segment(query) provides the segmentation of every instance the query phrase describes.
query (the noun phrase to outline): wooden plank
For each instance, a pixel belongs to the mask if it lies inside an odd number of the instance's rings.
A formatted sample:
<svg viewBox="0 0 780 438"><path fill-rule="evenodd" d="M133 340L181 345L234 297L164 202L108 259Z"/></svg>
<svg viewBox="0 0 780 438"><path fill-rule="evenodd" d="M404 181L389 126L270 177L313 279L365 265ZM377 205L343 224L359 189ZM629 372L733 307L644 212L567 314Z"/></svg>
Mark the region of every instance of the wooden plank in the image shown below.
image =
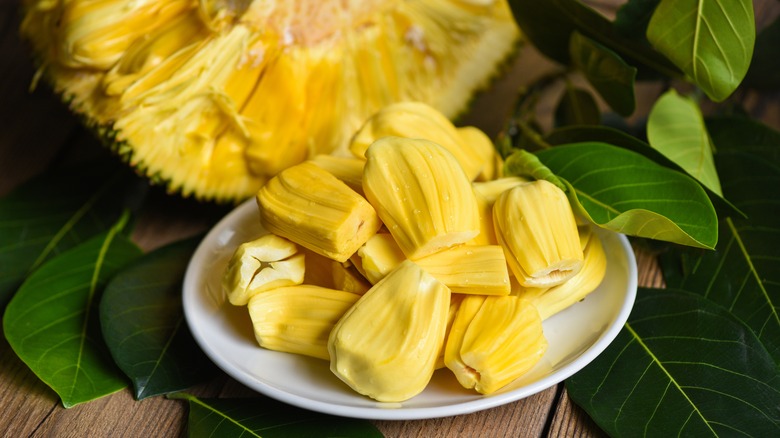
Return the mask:
<svg viewBox="0 0 780 438"><path fill-rule="evenodd" d="M452 438L493 437L540 436L545 427L550 408L555 399L556 387L547 390L522 400L487 410L470 414L426 420L408 421L376 421L375 424L386 437L423 438Z"/></svg>

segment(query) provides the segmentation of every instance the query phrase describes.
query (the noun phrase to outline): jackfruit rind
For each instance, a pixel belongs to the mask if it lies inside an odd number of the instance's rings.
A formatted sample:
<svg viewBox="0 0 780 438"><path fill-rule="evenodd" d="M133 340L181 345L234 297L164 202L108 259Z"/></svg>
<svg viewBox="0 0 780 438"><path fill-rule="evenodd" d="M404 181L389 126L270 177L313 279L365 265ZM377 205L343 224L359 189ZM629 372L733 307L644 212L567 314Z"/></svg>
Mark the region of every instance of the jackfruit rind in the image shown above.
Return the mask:
<svg viewBox="0 0 780 438"><path fill-rule="evenodd" d="M485 86L516 45L520 34L505 0L478 3L449 0L374 2L279 2L208 0L73 0L69 1L25 0L21 33L31 46L42 73L74 111L99 132L133 166L157 182L167 182L170 190L204 199L237 200L251 196L271 175L314 154L334 152L345 147L350 137L369 115L392 102L421 100L451 118L463 111L476 89Z"/></svg>

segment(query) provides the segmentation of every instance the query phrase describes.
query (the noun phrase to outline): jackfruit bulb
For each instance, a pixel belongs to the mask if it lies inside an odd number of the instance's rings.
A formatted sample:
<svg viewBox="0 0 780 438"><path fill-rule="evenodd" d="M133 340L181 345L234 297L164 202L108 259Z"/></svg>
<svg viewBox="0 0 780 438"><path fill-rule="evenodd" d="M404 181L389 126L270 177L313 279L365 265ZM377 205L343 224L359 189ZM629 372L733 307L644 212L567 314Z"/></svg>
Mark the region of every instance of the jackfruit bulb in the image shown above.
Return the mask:
<svg viewBox="0 0 780 438"><path fill-rule="evenodd" d="M520 34L505 0L472 2L459 0L381 1L139 0L25 0L21 33L28 40L40 67L40 73L51 82L56 92L124 159L155 182L166 183L170 191L202 199L235 200L251 197L271 176L318 153L346 152L349 139L370 115L392 102L415 101L427 103L450 119L464 111L475 90L484 87L516 46Z"/></svg>

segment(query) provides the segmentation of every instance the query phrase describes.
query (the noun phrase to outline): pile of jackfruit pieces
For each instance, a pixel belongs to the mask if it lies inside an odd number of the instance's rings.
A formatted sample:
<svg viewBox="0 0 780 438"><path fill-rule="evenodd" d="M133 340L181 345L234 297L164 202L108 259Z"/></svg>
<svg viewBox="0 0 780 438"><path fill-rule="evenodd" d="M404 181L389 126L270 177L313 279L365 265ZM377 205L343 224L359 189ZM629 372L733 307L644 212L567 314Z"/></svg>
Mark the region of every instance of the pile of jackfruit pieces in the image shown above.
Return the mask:
<svg viewBox="0 0 780 438"><path fill-rule="evenodd" d="M280 172L260 189L256 196L265 235L240 245L229 261L221 285L232 305L247 306L258 344L264 348L329 360L331 371L356 392L382 402L401 402L423 392L436 369L447 367L462 385L483 394L493 393L529 371L548 349L541 321L577 302L598 287L606 271L606 257L600 240L586 224L578 225L564 192L549 181L500 176L500 161L489 138L477 128L457 128L438 111L422 103L404 102L387 106L367 120L348 145L351 156L318 156Z"/></svg>

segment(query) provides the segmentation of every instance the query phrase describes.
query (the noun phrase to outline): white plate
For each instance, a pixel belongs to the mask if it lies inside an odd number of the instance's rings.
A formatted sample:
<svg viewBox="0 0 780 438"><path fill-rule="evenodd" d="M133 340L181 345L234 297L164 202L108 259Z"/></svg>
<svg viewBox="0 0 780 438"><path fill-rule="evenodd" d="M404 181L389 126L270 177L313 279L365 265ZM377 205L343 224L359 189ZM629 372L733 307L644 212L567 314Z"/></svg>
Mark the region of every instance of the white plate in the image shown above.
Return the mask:
<svg viewBox="0 0 780 438"><path fill-rule="evenodd" d="M220 290L221 275L236 246L260 235L262 231L255 202L250 199L229 214L210 231L195 252L186 272L183 288L183 305L188 324L196 340L208 356L229 375L249 387L267 396L305 409L354 418L404 420L442 417L469 413L502 405L540 392L562 381L584 367L606 348L623 326L633 305L637 287L636 260L625 236L598 230L607 254L607 274L599 288L583 300L544 322L544 331L549 343L548 349L541 362L524 376L496 393L486 396L462 388L447 369L437 371L427 388L420 395L401 403L380 403L355 393L330 372L326 361L262 349L256 343L246 307L231 306Z"/></svg>

